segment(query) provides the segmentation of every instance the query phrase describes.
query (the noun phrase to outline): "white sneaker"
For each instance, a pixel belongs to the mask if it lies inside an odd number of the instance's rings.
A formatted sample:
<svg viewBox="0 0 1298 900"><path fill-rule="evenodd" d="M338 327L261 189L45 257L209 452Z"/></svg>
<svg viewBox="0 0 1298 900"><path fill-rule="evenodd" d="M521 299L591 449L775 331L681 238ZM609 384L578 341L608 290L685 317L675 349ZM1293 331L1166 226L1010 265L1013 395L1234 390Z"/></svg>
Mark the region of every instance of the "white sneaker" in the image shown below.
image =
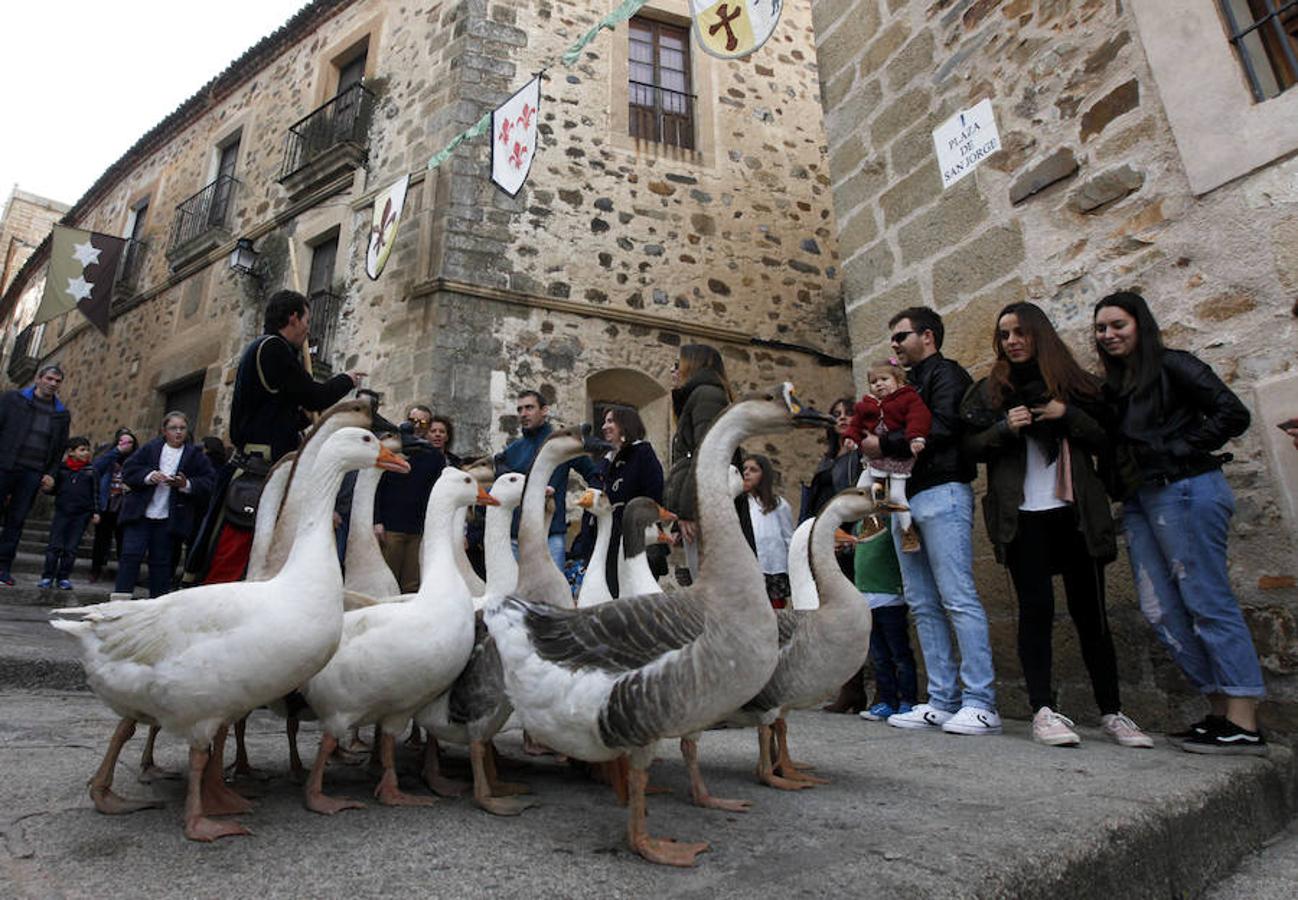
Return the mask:
<svg viewBox="0 0 1298 900"><path fill-rule="evenodd" d="M1032 736L1034 741L1050 746L1076 746L1080 744L1080 738L1072 729L1074 723L1066 717L1047 707L1043 707L1035 713L1032 722Z"/></svg>
<svg viewBox="0 0 1298 900"><path fill-rule="evenodd" d="M1122 713L1105 715L1101 717L1102 728L1105 735L1122 746L1136 748L1150 748L1154 747L1154 741L1140 730L1132 720Z"/></svg>
<svg viewBox="0 0 1298 900"><path fill-rule="evenodd" d="M1002 733L1002 722L997 712L973 707L964 706L940 726L943 731L951 734L974 735L998 735Z"/></svg>
<svg viewBox="0 0 1298 900"><path fill-rule="evenodd" d="M904 729L921 729L942 727L946 722L952 718L953 714L933 707L927 704L919 704L908 712L893 714L887 718L887 724L893 727Z"/></svg>

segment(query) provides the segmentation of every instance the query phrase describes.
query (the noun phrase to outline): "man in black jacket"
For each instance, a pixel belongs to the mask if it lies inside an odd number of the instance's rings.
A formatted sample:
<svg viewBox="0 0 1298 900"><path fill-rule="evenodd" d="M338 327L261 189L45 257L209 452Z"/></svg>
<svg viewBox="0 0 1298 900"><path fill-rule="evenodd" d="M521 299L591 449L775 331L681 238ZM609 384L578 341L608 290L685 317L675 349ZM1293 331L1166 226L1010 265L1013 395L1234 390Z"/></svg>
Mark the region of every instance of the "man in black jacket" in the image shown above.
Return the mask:
<svg viewBox="0 0 1298 900"><path fill-rule="evenodd" d="M221 521L226 489L247 456L259 456L269 465L298 447L302 430L310 423L305 412L324 410L360 385L366 373L358 371L338 374L324 383L316 382L304 367L303 354L310 332L310 308L305 296L287 289L270 297L264 317L264 332L244 349L237 372L230 416L230 434L235 447L235 457L218 476L210 506L186 566L185 583L223 583L242 579L252 544L252 531Z"/></svg>
<svg viewBox="0 0 1298 900"><path fill-rule="evenodd" d="M901 552L901 529L893 528L906 599L913 613L928 676L928 700L908 713L892 715L887 721L896 728L941 728L948 733L980 735L1001 733L1001 720L996 711L994 676L987 618L976 592L972 569L973 482L976 466L962 453L959 405L973 380L958 363L941 356L944 328L940 315L927 307L912 307L901 311L890 320L892 350L933 416L926 445L916 460L906 489L914 527L920 532L922 547L918 553ZM912 454L904 431L862 438L861 450L868 457L909 458ZM949 638L953 629L959 649L958 665Z"/></svg>
<svg viewBox="0 0 1298 900"><path fill-rule="evenodd" d="M3 529L0 533L0 585L10 586L14 584L10 571L22 533L24 523L38 489L51 489L69 434L70 414L56 396L65 375L57 365L46 365L40 369L33 385L21 390L10 391L0 396L0 504L6 500Z"/></svg>

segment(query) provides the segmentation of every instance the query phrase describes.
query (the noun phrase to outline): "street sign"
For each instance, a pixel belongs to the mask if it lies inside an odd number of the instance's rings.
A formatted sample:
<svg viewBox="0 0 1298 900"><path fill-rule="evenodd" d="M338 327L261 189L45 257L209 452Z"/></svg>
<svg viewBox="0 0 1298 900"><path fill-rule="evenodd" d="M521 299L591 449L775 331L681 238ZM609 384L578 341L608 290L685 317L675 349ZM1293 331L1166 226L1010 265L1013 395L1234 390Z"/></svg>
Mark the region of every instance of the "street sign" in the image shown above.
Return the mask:
<svg viewBox="0 0 1298 900"><path fill-rule="evenodd" d="M990 99L985 99L971 109L960 111L933 131L933 139L945 190L969 174L981 163L1001 148L1001 144Z"/></svg>

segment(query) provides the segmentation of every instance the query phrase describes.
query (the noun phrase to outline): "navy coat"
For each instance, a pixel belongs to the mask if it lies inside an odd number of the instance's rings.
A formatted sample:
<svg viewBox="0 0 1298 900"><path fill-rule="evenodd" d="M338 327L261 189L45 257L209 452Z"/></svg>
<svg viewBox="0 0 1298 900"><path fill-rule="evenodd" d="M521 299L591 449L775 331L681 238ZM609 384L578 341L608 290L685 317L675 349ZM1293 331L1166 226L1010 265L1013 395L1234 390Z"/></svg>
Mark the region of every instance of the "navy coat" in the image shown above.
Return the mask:
<svg viewBox="0 0 1298 900"><path fill-rule="evenodd" d="M191 533L196 513L204 511L214 483L215 473L205 453L197 445L187 444L182 448L181 460L177 471L185 475L192 485L189 494L173 488L170 492L168 521L170 534L187 536ZM157 436L129 456L123 466L123 481L130 489L123 499L119 522L125 524L143 519L157 487L144 481L150 473L158 468L165 439Z"/></svg>

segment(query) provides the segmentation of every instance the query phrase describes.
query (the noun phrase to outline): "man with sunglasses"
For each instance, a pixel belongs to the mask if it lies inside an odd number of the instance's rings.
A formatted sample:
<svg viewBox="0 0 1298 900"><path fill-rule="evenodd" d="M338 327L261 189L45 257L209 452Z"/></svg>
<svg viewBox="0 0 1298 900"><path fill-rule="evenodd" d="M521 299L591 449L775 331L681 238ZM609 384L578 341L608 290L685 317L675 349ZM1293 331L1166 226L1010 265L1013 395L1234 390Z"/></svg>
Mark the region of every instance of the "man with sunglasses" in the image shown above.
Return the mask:
<svg viewBox="0 0 1298 900"><path fill-rule="evenodd" d="M917 458L907 483L907 496L914 527L920 532L922 548L918 553L901 553L901 533L893 528L906 599L915 620L928 677L928 701L887 720L891 726L910 729L940 728L949 733L971 735L1001 734L1002 724L996 709L993 666L987 619L974 585L972 540L975 464L962 453L959 405L973 380L960 365L940 354L945 330L939 313L926 307L911 307L898 312L890 321L892 351L931 412L933 421L924 449ZM909 458L912 454L904 431L863 437L861 451L868 457ZM958 664L950 639L954 630L959 651Z"/></svg>

